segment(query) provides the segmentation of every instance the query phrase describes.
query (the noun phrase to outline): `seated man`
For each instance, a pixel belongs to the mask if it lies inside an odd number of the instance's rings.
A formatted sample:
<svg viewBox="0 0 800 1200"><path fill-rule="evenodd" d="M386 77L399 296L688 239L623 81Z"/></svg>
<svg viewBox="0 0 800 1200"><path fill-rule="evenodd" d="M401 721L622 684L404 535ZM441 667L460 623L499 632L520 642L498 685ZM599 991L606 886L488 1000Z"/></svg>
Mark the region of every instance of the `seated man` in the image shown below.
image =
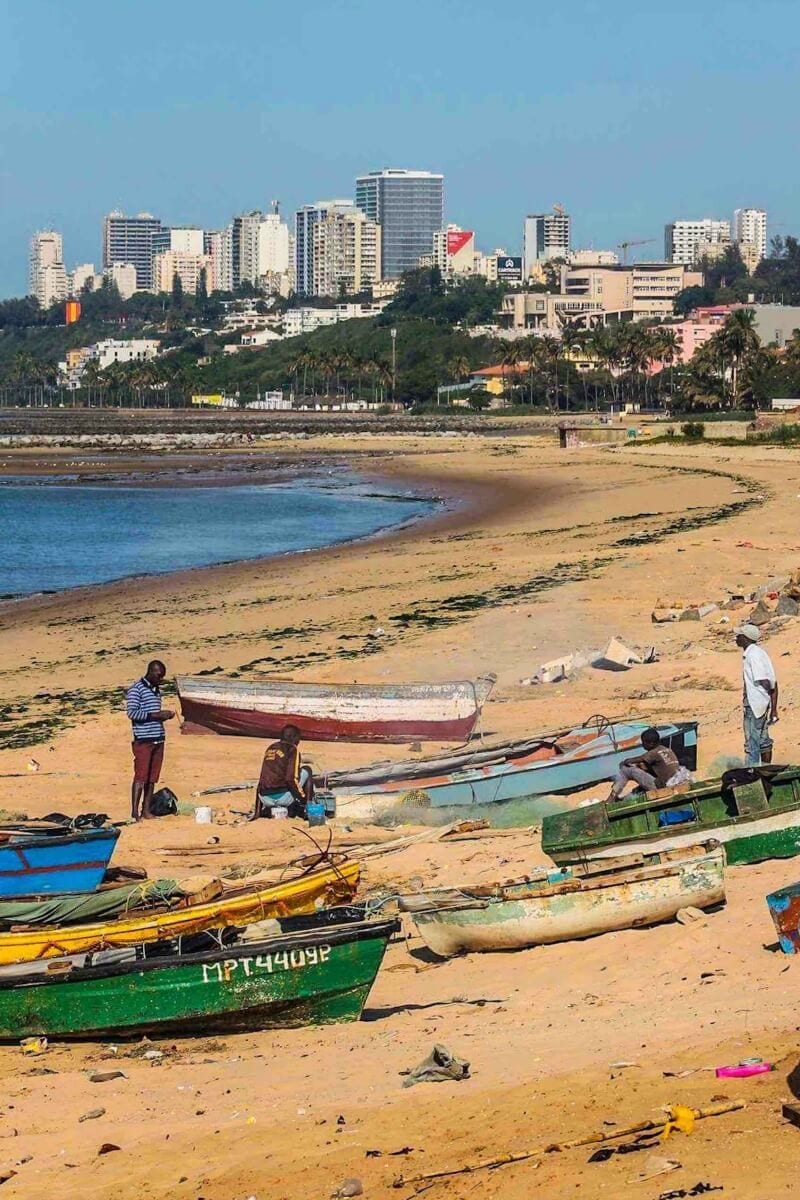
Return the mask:
<svg viewBox="0 0 800 1200"><path fill-rule="evenodd" d="M649 728L642 733L641 740L645 753L636 757L623 760L607 801L619 800L628 782L638 783L645 792L668 787L677 787L682 783L691 781L691 776L687 769L680 765L676 756L670 748L662 744L657 729Z"/></svg>
<svg viewBox="0 0 800 1200"><path fill-rule="evenodd" d="M271 817L273 807L286 807L290 817L306 817L306 805L313 799L314 791L313 775L309 767L300 766L300 732L294 725L286 725L282 731L279 740L268 747L265 753L256 792L253 819L263 816Z"/></svg>

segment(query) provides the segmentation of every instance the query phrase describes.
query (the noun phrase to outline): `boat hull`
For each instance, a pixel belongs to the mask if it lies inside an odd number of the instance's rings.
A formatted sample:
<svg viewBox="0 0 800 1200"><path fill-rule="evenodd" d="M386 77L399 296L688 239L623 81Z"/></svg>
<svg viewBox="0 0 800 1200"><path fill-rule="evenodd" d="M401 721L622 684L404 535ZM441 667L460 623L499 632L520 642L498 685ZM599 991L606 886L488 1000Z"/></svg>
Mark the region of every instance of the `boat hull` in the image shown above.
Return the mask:
<svg viewBox="0 0 800 1200"><path fill-rule="evenodd" d="M800 953L800 884L795 883L768 895L766 901L778 936L780 947L785 954L792 955Z"/></svg>
<svg viewBox="0 0 800 1200"><path fill-rule="evenodd" d="M134 917L90 924L60 927L39 927L18 931L0 933L0 965L73 955L109 948L129 946L187 935L216 927L243 925L265 919L311 913L320 908L350 899L357 889L360 871L357 862L346 862L335 867L317 871L293 880L256 891L232 892L208 903L159 912L144 912Z"/></svg>
<svg viewBox="0 0 800 1200"><path fill-rule="evenodd" d="M494 678L439 684L370 686L324 685L265 681L257 684L229 680L182 677L177 681L183 717L183 732L214 732L218 734L264 738L277 737L288 723L297 726L304 740L394 743L415 740L466 742L474 730L482 705L493 687Z"/></svg>
<svg viewBox="0 0 800 1200"><path fill-rule="evenodd" d="M384 920L278 937L201 954L150 959L140 963L77 970L65 976L0 983L0 1039L15 1041L26 1035L68 1039L228 1033L358 1020L397 922Z"/></svg>
<svg viewBox="0 0 800 1200"><path fill-rule="evenodd" d="M555 757L536 758L536 749L517 763L513 757L469 767L425 775L419 763L413 764L414 774L404 778L390 778L359 783L356 771L352 783L347 782L347 773L341 773L342 783L335 773L325 782L335 792L341 813L349 817L362 818L378 815L402 801L403 794L411 790L424 792L432 807L482 805L549 795L567 794L613 779L624 759L639 751L641 733L648 725L644 722L626 722L614 727L618 731L613 736L603 732L594 741ZM662 741L674 748L683 764L694 770L697 751L697 726L693 722L661 727ZM546 746L557 743L559 735L553 735L553 739L543 738L540 744ZM577 734L576 729L565 736Z"/></svg>
<svg viewBox="0 0 800 1200"><path fill-rule="evenodd" d="M695 846L682 861L602 876L590 883L542 885L526 888L504 887L499 898L436 911L434 893L430 895L434 906L431 911L413 911L413 919L422 938L433 952L445 958L458 953L524 949L539 945L581 939L630 928L644 927L672 919L682 907L708 908L724 901L724 853L719 847L707 851ZM414 897L415 905L424 904L427 896Z"/></svg>
<svg viewBox="0 0 800 1200"><path fill-rule="evenodd" d="M0 846L0 899L59 894L69 894L95 891L102 881L118 839L120 831L112 826L59 835L21 836Z"/></svg>

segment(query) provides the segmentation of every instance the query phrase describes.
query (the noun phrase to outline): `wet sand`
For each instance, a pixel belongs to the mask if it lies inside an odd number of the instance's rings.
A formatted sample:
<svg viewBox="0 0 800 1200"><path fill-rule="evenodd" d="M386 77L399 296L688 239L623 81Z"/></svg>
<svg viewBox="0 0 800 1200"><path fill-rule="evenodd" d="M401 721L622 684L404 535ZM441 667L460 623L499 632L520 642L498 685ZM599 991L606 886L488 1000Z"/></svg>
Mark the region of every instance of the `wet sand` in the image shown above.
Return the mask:
<svg viewBox="0 0 800 1200"><path fill-rule="evenodd" d="M455 506L427 523L367 542L276 560L209 568L0 606L0 676L6 708L0 764L3 808L28 812L104 810L119 820L127 813L130 747L120 695L150 656L165 657L171 674L207 670L364 682L469 677L494 669L499 683L482 721L485 735L505 737L574 723L594 713L701 721L700 769L741 752L739 656L720 617L655 627L649 616L658 599L717 600L800 566L800 465L790 452L770 448L654 447L560 452L543 437L352 437L344 444L329 436L263 447L263 456L349 457L376 477L424 486ZM749 1108L676 1137L665 1151L684 1165L671 1175L633 1185L643 1154L587 1165L590 1151L573 1151L436 1186L433 1196L638 1195L649 1198L702 1181L725 1185L722 1195L757 1200L790 1192L797 1131L781 1123L780 1099L791 1098L787 1077L796 1064L794 963L768 949L775 935L762 897L800 872L791 861L729 871L727 908L696 927L673 925L536 950L436 962L415 936L390 948L361 1025L162 1044L163 1060L124 1059L125 1080L91 1085L84 1072L113 1054L107 1046L59 1047L29 1061L13 1046L0 1051L4 1096L0 1165L18 1170L3 1194L104 1197L328 1197L348 1175L362 1179L366 1196L413 1195L390 1188L395 1174L427 1170L653 1117L664 1103L708 1104L718 1094L749 1099ZM184 816L124 830L117 858L162 873L207 873L226 864L302 854L308 843L286 823L233 824L250 796L236 792L210 800L223 823L209 831ZM515 878L543 859L535 832L511 837L419 846L367 862L364 888L402 887L415 876L435 884ZM164 780L185 802L199 789L253 777L260 757L257 741L186 736L171 728ZM597 645L612 634L660 649L660 662L619 675L587 670L568 683L533 689L520 684L545 659ZM783 690L776 759L797 760L797 621L789 621L768 639ZM398 1072L422 1060L436 1040L473 1062L470 1081L403 1090ZM678 1080L663 1072L716 1065L754 1054L780 1061L780 1070L757 1080L719 1081L707 1069ZM309 746L316 770L410 754L408 747ZM213 832L225 854L192 853ZM80 1124L78 1116L99 1105L106 1115ZM98 1158L106 1140L122 1150Z"/></svg>

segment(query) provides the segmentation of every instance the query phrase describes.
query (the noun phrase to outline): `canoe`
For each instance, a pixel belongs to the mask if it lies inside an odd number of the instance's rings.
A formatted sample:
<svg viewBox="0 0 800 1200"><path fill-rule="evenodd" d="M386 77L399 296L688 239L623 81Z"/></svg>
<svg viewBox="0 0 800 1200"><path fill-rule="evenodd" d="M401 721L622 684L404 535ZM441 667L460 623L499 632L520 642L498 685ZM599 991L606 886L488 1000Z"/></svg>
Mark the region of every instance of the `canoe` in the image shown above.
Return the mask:
<svg viewBox="0 0 800 1200"><path fill-rule="evenodd" d="M210 731L220 734L257 737L277 737L286 724L296 725L305 741L402 742L411 740L466 741L471 735L496 679L487 675L475 681L397 685L363 685L296 683L280 680L249 682L218 677L178 677L177 686L184 720L183 733Z"/></svg>
<svg viewBox="0 0 800 1200"><path fill-rule="evenodd" d="M612 723L597 718L573 729L557 731L524 740L504 742L455 753L395 763L381 763L350 771L331 772L321 782L336 794L338 811L349 817L369 817L397 804L407 791L424 792L433 807L495 803L520 798L572 792L613 778L622 760L641 750L640 735L649 724L632 720ZM696 767L697 722L657 725L662 741L674 750L680 762L692 771Z"/></svg>
<svg viewBox="0 0 800 1200"><path fill-rule="evenodd" d="M23 830L9 831L9 837L0 843L0 899L93 891L101 884L119 836L119 829L110 826L72 832Z"/></svg>
<svg viewBox="0 0 800 1200"><path fill-rule="evenodd" d="M347 862L264 888L241 888L229 890L220 897L209 902L173 909L140 912L113 920L66 926L40 926L0 933L0 964L18 963L94 951L104 948L128 946L187 935L210 928L239 925L268 918L307 913L352 897L358 885L360 870L357 862Z"/></svg>
<svg viewBox="0 0 800 1200"><path fill-rule="evenodd" d="M27 1035L66 1039L230 1033L358 1020L391 936L399 927L397 920L376 919L331 925L254 940L241 940L201 952L163 955L126 962L61 969L50 974L0 979L0 1040L13 1041Z"/></svg>
<svg viewBox="0 0 800 1200"><path fill-rule="evenodd" d="M781 950L786 954L792 955L800 953L800 883L794 883L767 895L766 902L776 929Z"/></svg>
<svg viewBox="0 0 800 1200"><path fill-rule="evenodd" d="M410 913L423 940L434 953L446 958L461 952L513 950L595 936L609 932L652 925L672 919L682 907L708 908L724 901L724 852L717 843L706 843L688 849L614 860L565 874L556 872L542 880L529 880L511 884L428 891L400 898L400 909Z"/></svg>
<svg viewBox="0 0 800 1200"><path fill-rule="evenodd" d="M800 767L759 768L769 786L761 780L738 786L724 778L695 784L685 791L634 794L618 802L603 802L569 812L554 814L543 819L542 848L555 863L568 864L590 858L607 857L629 852L649 853L689 846L710 837L724 843L728 865L796 856L800 851Z"/></svg>

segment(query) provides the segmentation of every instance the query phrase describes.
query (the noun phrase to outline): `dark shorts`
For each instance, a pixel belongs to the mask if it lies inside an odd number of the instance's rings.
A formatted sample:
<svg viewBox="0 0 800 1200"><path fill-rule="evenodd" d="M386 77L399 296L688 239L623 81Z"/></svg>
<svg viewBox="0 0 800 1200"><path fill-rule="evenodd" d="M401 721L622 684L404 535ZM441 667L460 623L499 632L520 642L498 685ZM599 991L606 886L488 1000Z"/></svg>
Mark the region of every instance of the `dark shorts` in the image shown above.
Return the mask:
<svg viewBox="0 0 800 1200"><path fill-rule="evenodd" d="M134 783L154 784L158 781L164 758L164 741L156 742L150 742L134 740L132 744L134 763Z"/></svg>

